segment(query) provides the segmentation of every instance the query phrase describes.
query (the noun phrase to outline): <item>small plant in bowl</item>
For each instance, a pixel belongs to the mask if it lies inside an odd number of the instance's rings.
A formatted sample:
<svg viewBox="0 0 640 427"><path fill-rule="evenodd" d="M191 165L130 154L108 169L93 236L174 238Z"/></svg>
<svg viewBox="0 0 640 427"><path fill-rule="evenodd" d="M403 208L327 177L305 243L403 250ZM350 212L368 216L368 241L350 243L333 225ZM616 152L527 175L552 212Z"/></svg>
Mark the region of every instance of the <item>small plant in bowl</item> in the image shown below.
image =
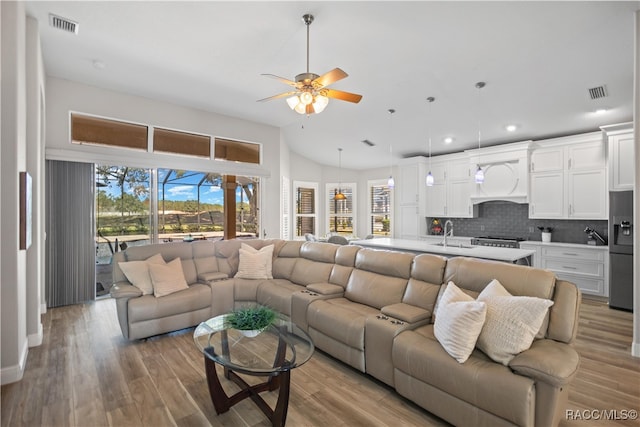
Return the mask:
<svg viewBox="0 0 640 427"><path fill-rule="evenodd" d="M274 322L278 314L271 308L264 306L254 306L252 307L245 307L233 310L225 319L228 327L241 331L241 332L246 331L245 336L255 336L261 332Z"/></svg>
<svg viewBox="0 0 640 427"><path fill-rule="evenodd" d="M551 233L553 231L553 227L548 227L538 226L537 228L542 232L547 233Z"/></svg>

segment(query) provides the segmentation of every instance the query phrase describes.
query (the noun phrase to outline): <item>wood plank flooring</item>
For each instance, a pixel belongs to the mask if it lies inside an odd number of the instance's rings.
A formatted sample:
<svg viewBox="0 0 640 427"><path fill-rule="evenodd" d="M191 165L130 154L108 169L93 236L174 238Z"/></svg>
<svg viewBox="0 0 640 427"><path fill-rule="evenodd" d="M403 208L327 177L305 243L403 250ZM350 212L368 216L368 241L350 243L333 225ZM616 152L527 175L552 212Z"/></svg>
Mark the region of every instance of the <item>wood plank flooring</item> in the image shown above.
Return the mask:
<svg viewBox="0 0 640 427"><path fill-rule="evenodd" d="M1 426L268 426L268 421L251 400L245 400L218 417L213 409L206 382L202 355L193 345L191 329L131 343L122 337L117 320L114 300L106 299L92 303L50 309L43 317L44 336L43 345L30 349L23 381L1 387ZM321 352L316 352L310 362L292 371L292 386L287 426L444 426L448 424L396 394L393 389L337 361ZM581 309L579 334L576 347L582 358L580 369L570 389L568 410L640 410L640 359L631 357L632 317L630 313L612 310L601 302L585 300ZM640 426L639 420L563 420L560 426ZM271 405L275 404L277 392L262 394ZM238 390L233 383L223 380L223 385L228 392Z"/></svg>

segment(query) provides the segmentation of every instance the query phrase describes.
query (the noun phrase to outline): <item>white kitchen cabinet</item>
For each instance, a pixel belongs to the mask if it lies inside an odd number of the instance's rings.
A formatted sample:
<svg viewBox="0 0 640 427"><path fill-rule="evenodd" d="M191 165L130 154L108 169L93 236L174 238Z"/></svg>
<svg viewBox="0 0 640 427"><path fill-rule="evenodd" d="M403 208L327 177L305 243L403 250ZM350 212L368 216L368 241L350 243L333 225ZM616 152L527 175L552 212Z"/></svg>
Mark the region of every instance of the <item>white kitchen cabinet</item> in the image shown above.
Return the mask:
<svg viewBox="0 0 640 427"><path fill-rule="evenodd" d="M521 242L520 247L524 249L535 249L536 252L533 257L533 266L553 271L559 279L570 281L576 284L583 293L607 298L609 294L608 271L609 265L608 246L594 246L583 244L574 244L553 242L547 243L533 241Z"/></svg>
<svg viewBox="0 0 640 427"><path fill-rule="evenodd" d="M396 212L398 212L395 227L395 235L403 239L417 239L422 235L426 235L425 206L425 181L427 170L427 165L426 158L420 156L411 158L403 159L399 162L398 173L398 178L395 184L395 192L397 199Z"/></svg>
<svg viewBox="0 0 640 427"><path fill-rule="evenodd" d="M600 132L590 133L537 142L531 154L529 198L529 218L596 219L608 219L608 201L605 145Z"/></svg>
<svg viewBox="0 0 640 427"><path fill-rule="evenodd" d="M444 217L467 218L474 217L477 213L477 209L473 205L470 198L472 186L468 157L464 154L437 156L431 160L431 170L434 177L434 185L426 188L426 217Z"/></svg>
<svg viewBox="0 0 640 427"><path fill-rule="evenodd" d="M633 190L635 182L635 170L634 151L635 141L632 123L622 123L624 124L601 127L607 136L609 159L609 187L610 191L618 191Z"/></svg>

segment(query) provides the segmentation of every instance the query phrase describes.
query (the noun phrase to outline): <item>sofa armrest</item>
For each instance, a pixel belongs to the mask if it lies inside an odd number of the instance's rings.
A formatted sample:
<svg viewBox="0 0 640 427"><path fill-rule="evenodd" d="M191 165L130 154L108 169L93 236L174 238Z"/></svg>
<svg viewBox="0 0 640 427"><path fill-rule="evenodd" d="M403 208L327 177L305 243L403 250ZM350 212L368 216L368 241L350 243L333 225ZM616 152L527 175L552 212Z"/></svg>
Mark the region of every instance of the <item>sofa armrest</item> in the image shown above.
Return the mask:
<svg viewBox="0 0 640 427"><path fill-rule="evenodd" d="M316 283L307 285L307 289L321 295L343 296L344 292L344 288L338 285L327 283Z"/></svg>
<svg viewBox="0 0 640 427"><path fill-rule="evenodd" d="M381 311L383 314L411 324L424 320L431 317L431 312L420 307L419 307L404 303L397 303L382 307Z"/></svg>
<svg viewBox="0 0 640 427"><path fill-rule="evenodd" d="M112 298L132 298L142 296L142 291L138 288L134 286L127 282L117 282L112 286L110 290L110 294Z"/></svg>
<svg viewBox="0 0 640 427"><path fill-rule="evenodd" d="M509 362L509 367L518 374L529 377L549 384L553 386L560 387L568 384L577 372L580 363L580 359L576 350L570 345L548 339L535 340L531 347L527 350L519 354Z"/></svg>
<svg viewBox="0 0 640 427"><path fill-rule="evenodd" d="M198 274L198 280L202 283L208 284L208 283L212 282L226 279L229 277L227 273L219 272L211 272L207 273L202 273Z"/></svg>

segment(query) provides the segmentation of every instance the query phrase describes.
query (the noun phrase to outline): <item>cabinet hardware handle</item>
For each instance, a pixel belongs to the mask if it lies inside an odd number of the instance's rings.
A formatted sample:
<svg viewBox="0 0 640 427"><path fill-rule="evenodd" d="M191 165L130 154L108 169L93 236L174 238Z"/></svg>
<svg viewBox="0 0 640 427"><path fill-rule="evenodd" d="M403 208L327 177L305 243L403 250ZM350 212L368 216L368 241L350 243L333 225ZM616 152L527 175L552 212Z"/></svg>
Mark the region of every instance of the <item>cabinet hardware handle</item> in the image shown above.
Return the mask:
<svg viewBox="0 0 640 427"><path fill-rule="evenodd" d="M563 255L570 256L579 256L579 254L575 253L563 253Z"/></svg>

